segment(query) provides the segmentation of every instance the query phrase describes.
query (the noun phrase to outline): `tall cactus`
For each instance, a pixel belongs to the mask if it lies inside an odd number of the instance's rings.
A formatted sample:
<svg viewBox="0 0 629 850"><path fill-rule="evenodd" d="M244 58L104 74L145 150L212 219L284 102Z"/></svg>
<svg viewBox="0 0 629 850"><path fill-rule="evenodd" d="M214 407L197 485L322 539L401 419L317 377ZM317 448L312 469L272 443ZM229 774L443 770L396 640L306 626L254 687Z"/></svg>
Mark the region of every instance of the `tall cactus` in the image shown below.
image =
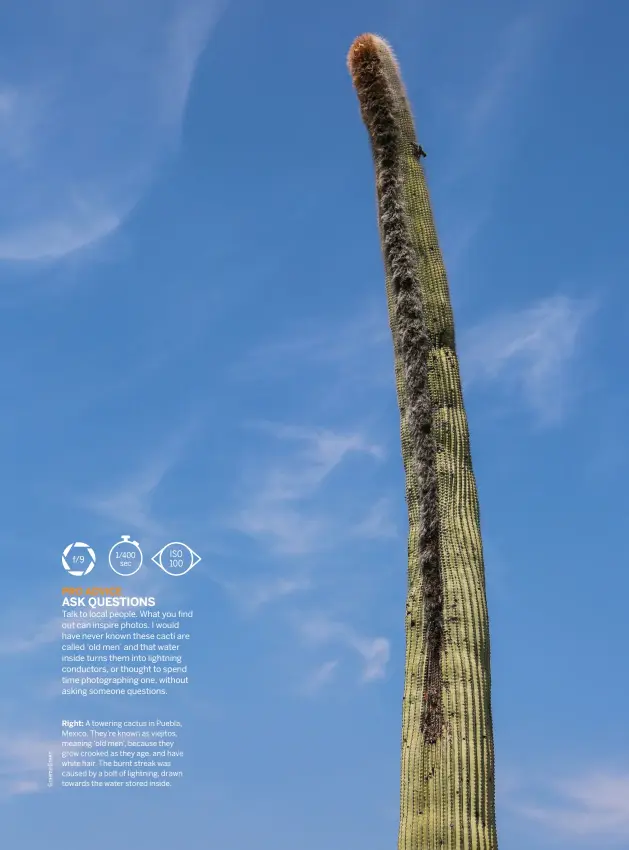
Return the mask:
<svg viewBox="0 0 629 850"><path fill-rule="evenodd" d="M412 115L395 56L386 41L368 33L355 39L348 56L348 64L370 139L376 175L379 230L384 261L390 325L393 339L409 521L405 678L403 708L399 850L495 850L497 846L494 797L494 763L490 697L490 647L478 502L455 346L453 317L445 269L437 238Z"/></svg>

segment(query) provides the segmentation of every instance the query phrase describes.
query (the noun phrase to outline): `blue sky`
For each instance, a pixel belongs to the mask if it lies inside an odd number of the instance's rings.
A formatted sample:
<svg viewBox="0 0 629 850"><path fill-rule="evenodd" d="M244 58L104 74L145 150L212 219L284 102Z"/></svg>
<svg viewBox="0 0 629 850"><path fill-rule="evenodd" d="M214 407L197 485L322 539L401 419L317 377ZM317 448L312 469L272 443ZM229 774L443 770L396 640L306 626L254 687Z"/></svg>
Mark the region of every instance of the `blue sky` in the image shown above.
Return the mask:
<svg viewBox="0 0 629 850"><path fill-rule="evenodd" d="M402 0L307 4L237 0L221 6L210 0L40 0L35 4L6 4L0 13L0 354L3 547L6 584L1 603L0 785L3 833L14 848L59 850L78 838L101 850L122 837L138 848L176 844L190 850L390 848L396 843L407 517L369 145L344 61L350 42L365 30L388 38L398 53L414 108L450 280L481 503L491 621L500 839L503 849L617 848L629 845L629 751L626 606L627 438L627 297L626 198L629 191L626 39L629 11L620 3L480 1L473 6ZM72 540L87 540L100 557L92 578L107 582L106 552L122 533L141 541L148 563L126 588L155 593L160 603L195 606L194 686L163 703L65 701L57 695L60 552ZM62 716L87 713L99 718L169 716L186 721L187 781L167 792L47 792L44 762ZM204 560L181 580L164 576L148 558L172 539L188 542Z"/></svg>

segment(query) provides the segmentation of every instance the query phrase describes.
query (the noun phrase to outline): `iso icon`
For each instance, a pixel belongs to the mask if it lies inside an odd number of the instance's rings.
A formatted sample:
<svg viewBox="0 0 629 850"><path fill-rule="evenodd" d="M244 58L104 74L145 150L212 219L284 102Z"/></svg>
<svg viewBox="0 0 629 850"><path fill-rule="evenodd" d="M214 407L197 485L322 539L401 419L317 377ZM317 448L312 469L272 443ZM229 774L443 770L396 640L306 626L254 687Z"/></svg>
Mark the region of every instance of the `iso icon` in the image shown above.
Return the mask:
<svg viewBox="0 0 629 850"><path fill-rule="evenodd" d="M87 544L83 542L75 542L68 545L64 550L62 556L62 564L64 568L70 575L78 577L84 576L88 574L93 570L96 560L96 556L94 550Z"/></svg>
<svg viewBox="0 0 629 850"><path fill-rule="evenodd" d="M157 553L152 557L152 561L166 573L173 576L181 576L187 573L200 562L201 557L196 553L186 544L179 542L171 542L165 546Z"/></svg>
<svg viewBox="0 0 629 850"><path fill-rule="evenodd" d="M112 570L120 576L127 577L135 574L141 568L143 561L143 554L137 541L131 541L130 535L122 535L121 540L112 546L109 553L109 563Z"/></svg>

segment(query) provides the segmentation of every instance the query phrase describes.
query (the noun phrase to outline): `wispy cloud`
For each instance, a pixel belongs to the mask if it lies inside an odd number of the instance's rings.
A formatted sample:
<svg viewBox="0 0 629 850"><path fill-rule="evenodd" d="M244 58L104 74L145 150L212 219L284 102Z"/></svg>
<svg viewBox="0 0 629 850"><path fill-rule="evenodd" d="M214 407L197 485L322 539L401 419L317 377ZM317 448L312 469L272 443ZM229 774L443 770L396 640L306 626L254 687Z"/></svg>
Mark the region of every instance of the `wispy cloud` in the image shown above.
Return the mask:
<svg viewBox="0 0 629 850"><path fill-rule="evenodd" d="M27 616L20 617L21 625L17 626L13 617L8 622L5 616L4 623L10 623L10 628L5 628L0 634L0 655L10 655L30 653L50 644L60 641L62 618L56 617L43 622L34 621L33 617L28 617L30 623L26 624Z"/></svg>
<svg viewBox="0 0 629 850"><path fill-rule="evenodd" d="M283 339L266 342L252 349L233 369L234 376L251 380L276 380L307 368L322 370L334 370L337 380L344 383L365 379L372 383L380 378L390 380L392 355L383 284L379 283L383 294L382 304L373 304L341 320L330 318L316 322L307 322L296 328L292 324L290 333Z"/></svg>
<svg viewBox="0 0 629 850"><path fill-rule="evenodd" d="M576 779L556 783L552 790L564 802L517 806L520 813L529 818L560 834L573 838L593 838L599 841L606 839L613 839L624 842L629 840L629 774L610 774L603 771L582 776Z"/></svg>
<svg viewBox="0 0 629 850"><path fill-rule="evenodd" d="M14 167L24 161L35 145L35 138L41 106L37 91L28 86L0 86L0 156L13 161Z"/></svg>
<svg viewBox="0 0 629 850"><path fill-rule="evenodd" d="M165 51L166 60L160 69L158 58L156 66L159 94L158 101L162 122L179 132L182 116L198 60L207 41L209 34L228 0L176 0L176 7L171 16ZM152 11L155 4L151 4L148 8Z"/></svg>
<svg viewBox="0 0 629 850"><path fill-rule="evenodd" d="M13 53L6 58L8 67L16 68L15 79L0 79L0 176L5 196L17 199L0 213L0 260L35 261L59 258L86 247L114 231L139 199L162 159L176 145L196 63L220 11L220 0L167 0L159 4L146 0L129 3L118 0L60 0L35 18L25 15L21 37L13 39ZM45 50L39 41L45 32Z"/></svg>
<svg viewBox="0 0 629 850"><path fill-rule="evenodd" d="M305 680L302 687L302 693L309 695L313 695L317 693L332 681L339 665L338 659L333 659L324 662L316 667Z"/></svg>
<svg viewBox="0 0 629 850"><path fill-rule="evenodd" d="M322 511L318 514L315 508L305 512L304 503L315 496L328 477L351 453L367 455L376 458L383 458L382 448L358 433L340 433L329 429L307 428L282 425L263 425L263 429L280 441L285 451L280 458L270 463L260 482L259 470L243 487L248 494L245 506L232 517L230 524L235 530L266 543L273 552L284 555L301 555L316 551L331 543L329 516ZM286 444L297 444L297 451L286 451Z"/></svg>
<svg viewBox="0 0 629 850"><path fill-rule="evenodd" d="M41 783L35 780L18 779L9 782L7 788L8 794L11 796L15 796L27 794L36 793L41 790Z"/></svg>
<svg viewBox="0 0 629 850"><path fill-rule="evenodd" d="M256 612L267 604L294 599L297 594L308 592L310 596L324 589L326 566L313 555L340 553L349 543L355 548L357 538L373 540L394 534L387 501L379 498L359 522L352 521L345 496L362 503L365 494L356 488L355 474L343 476L340 469L349 457L381 460L384 456L383 448L359 431L340 432L330 429L261 423L255 428L274 439L263 471L258 468L244 481L245 505L230 518L230 527L254 539L273 563L270 573L250 581L240 579L218 580L247 612ZM346 623L326 617L295 616L284 608L292 627L305 643L314 646L337 645L359 656L362 665L361 682L371 682L383 677L389 657L389 643L386 638L365 636ZM331 681L340 663L340 658L327 658L299 686L303 693L313 694ZM331 579L337 594L353 568L350 560L343 576Z"/></svg>
<svg viewBox="0 0 629 850"><path fill-rule="evenodd" d="M178 431L152 456L142 466L135 470L123 481L107 493L86 498L82 506L118 526L122 525L149 538L162 536L164 529L164 523L155 516L153 505L154 496L167 475L180 459L189 440L196 429L196 422L192 422Z"/></svg>
<svg viewBox="0 0 629 850"><path fill-rule="evenodd" d="M452 151L443 176L445 186L456 187L456 197L446 204L442 212L445 254L450 271L456 271L463 257L484 228L491 214L492 175L500 174L499 164L512 149L515 136L510 130L515 119L523 115L522 104L526 88L539 64L542 45L548 31L548 11L538 5L517 16L494 34L489 45L474 39L465 67L476 69L477 73L466 74L454 95L442 97L441 102L447 102L451 127ZM462 197L460 193L461 183L469 188Z"/></svg>
<svg viewBox="0 0 629 850"><path fill-rule="evenodd" d="M510 22L505 29L498 43L498 50L481 83L467 103L467 107L462 114L466 143L478 143L491 128L493 123L513 101L513 89L518 86L522 78L533 63L543 30L539 12L535 10L526 12Z"/></svg>
<svg viewBox="0 0 629 850"><path fill-rule="evenodd" d="M53 770L56 762L58 766L61 747L58 741L48 740L34 733L10 734L0 734L0 793L4 796L13 796L41 792L46 788L48 755L51 752L53 759Z"/></svg>
<svg viewBox="0 0 629 850"><path fill-rule="evenodd" d="M550 424L560 419L574 390L568 374L570 363L577 353L577 344L586 320L593 312L594 304L588 300L557 296L544 299L529 307L493 316L462 335L459 347L463 373L468 383L501 380L510 388L517 388L542 424Z"/></svg>
<svg viewBox="0 0 629 850"><path fill-rule="evenodd" d="M391 516L391 506L389 500L385 498L380 498L368 511L365 517L358 523L351 527L350 534L356 537L373 540L380 539L389 539L397 537L398 531L396 526Z"/></svg>
<svg viewBox="0 0 629 850"><path fill-rule="evenodd" d="M248 582L217 579L218 583L227 590L240 606L248 613L253 613L265 606L311 589L313 583L307 576L271 576Z"/></svg>
<svg viewBox="0 0 629 850"><path fill-rule="evenodd" d="M297 617L295 621L298 631L307 642L316 645L339 644L351 649L360 656L362 663L362 669L361 680L366 683L381 679L385 676L386 668L390 655L390 643L388 639L383 637L367 637L359 633L352 627L344 623L329 619L324 616L315 616L311 617Z"/></svg>

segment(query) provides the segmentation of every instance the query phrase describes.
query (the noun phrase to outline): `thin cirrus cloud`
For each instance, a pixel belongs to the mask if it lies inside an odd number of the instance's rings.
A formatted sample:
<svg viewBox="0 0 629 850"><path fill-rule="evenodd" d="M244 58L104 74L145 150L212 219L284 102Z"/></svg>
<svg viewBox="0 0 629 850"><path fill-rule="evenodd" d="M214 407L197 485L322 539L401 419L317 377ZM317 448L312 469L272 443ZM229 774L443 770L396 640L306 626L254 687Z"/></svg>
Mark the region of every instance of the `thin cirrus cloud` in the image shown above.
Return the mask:
<svg viewBox="0 0 629 850"><path fill-rule="evenodd" d="M439 101L447 107L453 150L441 176L444 188L467 187L439 212L442 223L442 244L450 273L456 275L468 250L487 224L492 212L491 187L508 159L517 135L511 131L515 121L525 121L526 111L522 107L523 99L539 66L544 42L550 27L553 11L548 4L536 4L511 20L486 44L473 39L467 63L470 68L480 70L467 76L470 87L463 85L453 92L445 91Z"/></svg>
<svg viewBox="0 0 629 850"><path fill-rule="evenodd" d="M301 689L303 694L308 695L314 695L320 691L331 682L337 671L339 664L339 659L332 659L319 664L306 678Z"/></svg>
<svg viewBox="0 0 629 850"><path fill-rule="evenodd" d="M534 66L536 56L545 27L539 10L532 10L512 19L504 30L499 41L499 50L487 74L461 114L466 142L478 144L486 135L498 117L504 114L505 108L512 96L513 89L527 76L530 68Z"/></svg>
<svg viewBox="0 0 629 850"><path fill-rule="evenodd" d="M47 740L35 733L25 733L21 735L9 734L0 734L0 796L16 796L44 791L46 779L42 779L50 753L54 763L58 762L61 748L58 741ZM6 729L10 724L4 724Z"/></svg>
<svg viewBox="0 0 629 850"><path fill-rule="evenodd" d="M218 0L137 0L133 4L119 0L58 0L46 4L38 15L16 8L13 21L18 37L2 47L4 63L0 66L0 181L4 196L14 199L0 211L0 261L37 261L58 259L94 243L116 230L143 193L160 162L176 144L195 66L221 10Z"/></svg>
<svg viewBox="0 0 629 850"><path fill-rule="evenodd" d="M316 583L308 573L309 557L324 551L339 551L344 544L359 537L371 539L392 534L387 501L379 500L361 523L350 523L338 507L333 513L319 498L333 486L329 479L350 455L379 461L385 456L382 448L357 431L342 432L331 429L262 423L256 427L275 439L277 452L270 451L262 471L258 469L243 489L247 494L240 510L230 519L229 528L254 539L275 562L271 573L251 581L222 582L241 607L252 614L270 603L285 602L299 594L316 590ZM306 644L316 647L334 646L359 656L361 664L360 682L374 682L384 677L390 652L389 642L386 638L365 636L350 625L327 617L297 616L289 615L293 628ZM337 658L324 661L302 681L300 689L304 694L314 694L332 682L340 662ZM343 488L348 481L338 480L338 485ZM287 555L291 570L286 574ZM282 566L278 574L278 557Z"/></svg>
<svg viewBox="0 0 629 850"><path fill-rule="evenodd" d="M574 390L569 379L569 368L578 351L578 344L586 321L592 314L594 307L592 301L564 296L547 297L528 307L496 315L470 329L462 335L459 348L464 377L470 383L500 381L519 392L541 424L548 425L560 420Z"/></svg>
<svg viewBox="0 0 629 850"><path fill-rule="evenodd" d="M575 839L592 840L598 842L608 839L623 842L629 841L629 774L598 772L583 775L576 779L556 783L554 790L563 801L553 804L521 805L517 807L520 813L527 818L558 834Z"/></svg>
<svg viewBox="0 0 629 850"><path fill-rule="evenodd" d="M15 655L35 652L43 647L57 642L61 633L62 618L54 617L45 622L31 615L21 617L21 625L26 627L20 635L19 629L13 625L0 634L0 655Z"/></svg>
<svg viewBox="0 0 629 850"><path fill-rule="evenodd" d="M345 386L364 379L371 385L376 381L384 383L390 379L390 334L386 313L379 304L372 303L339 320L336 316L302 323L296 330L293 326L285 339L274 339L252 349L233 367L232 376L240 379L275 381L302 371L306 368L334 372L337 380ZM379 280L376 285L384 292L384 284Z"/></svg>
<svg viewBox="0 0 629 850"><path fill-rule="evenodd" d="M379 459L383 457L383 449L358 433L341 433L328 429L262 424L260 428L279 441L283 450L279 458L270 459L261 481L229 521L230 528L264 544L273 554L292 556L310 554L331 543L334 538L331 518L312 501L331 474L351 453L360 454ZM260 482L260 474L259 469L251 480ZM252 489L246 485L242 489L249 493ZM297 451L290 451L291 444L297 446Z"/></svg>
<svg viewBox="0 0 629 850"><path fill-rule="evenodd" d="M377 502L370 507L362 520L349 529L351 536L369 540L395 539L398 535L398 529L391 515L392 511L392 506L389 498L380 498Z"/></svg>
<svg viewBox="0 0 629 850"><path fill-rule="evenodd" d="M165 522L156 516L154 508L154 500L165 479L181 459L191 440L198 433L199 423L197 419L191 419L178 429L151 455L141 464L135 468L116 486L110 488L108 492L82 499L81 506L111 523L121 524L150 538L157 538L165 533Z"/></svg>
<svg viewBox="0 0 629 850"><path fill-rule="evenodd" d="M324 616L313 617L300 617L296 622L297 629L303 639L308 643L315 645L327 645L331 644L343 646L358 654L362 663L361 680L364 684L381 680L386 674L386 669L390 656L390 641L383 636L369 637L361 634L348 624L330 619ZM327 682L331 676L331 667L325 681Z"/></svg>
<svg viewBox="0 0 629 850"><path fill-rule="evenodd" d="M472 175L486 177L485 163L491 158L492 172L496 172L496 158L509 149L511 140L505 131L516 115L514 107L538 66L544 40L549 30L553 13L548 4L536 5L509 21L493 38L493 44L479 46L473 41L468 59L469 66L481 70L478 76L471 75L469 89L466 85L454 92L445 92L441 99L446 105L451 122L454 152L444 177L446 184L453 184ZM454 239L455 244L467 242L483 224L488 210L478 209L478 198L475 194L475 205L460 223L461 235Z"/></svg>
<svg viewBox="0 0 629 850"><path fill-rule="evenodd" d="M216 581L228 592L242 610L248 614L257 613L261 608L277 602L295 594L310 590L313 582L307 577L298 575L288 576L268 576L248 582L242 581L227 580L215 576Z"/></svg>

